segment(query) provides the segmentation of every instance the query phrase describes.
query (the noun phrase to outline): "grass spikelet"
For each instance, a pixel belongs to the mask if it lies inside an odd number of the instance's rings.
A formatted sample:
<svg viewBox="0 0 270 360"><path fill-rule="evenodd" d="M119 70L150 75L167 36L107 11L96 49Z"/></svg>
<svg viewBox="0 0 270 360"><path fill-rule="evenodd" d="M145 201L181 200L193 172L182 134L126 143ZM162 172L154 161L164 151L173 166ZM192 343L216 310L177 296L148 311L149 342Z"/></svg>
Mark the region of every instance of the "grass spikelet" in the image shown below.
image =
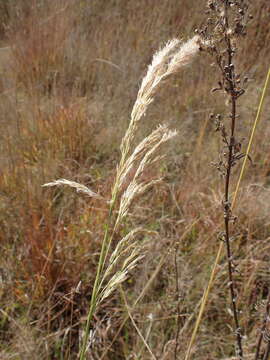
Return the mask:
<svg viewBox="0 0 270 360"><path fill-rule="evenodd" d="M123 156L129 153L130 148L132 140L135 134L138 122L145 114L148 107L152 102L154 94L158 87L163 77L166 72L166 65L170 57L180 43L179 39L173 39L168 42L163 49L159 50L153 57L153 61L149 67L146 75L143 79L134 105L131 114L131 120L127 131L122 141L120 148Z"/></svg>
<svg viewBox="0 0 270 360"><path fill-rule="evenodd" d="M131 120L127 131L123 139L120 147L122 155L120 166L123 164L130 150L131 144L137 129L138 123L145 114L148 107L152 102L154 95L160 84L164 80L170 75L180 70L180 68L192 62L194 56L199 50L199 37L197 35L185 43L179 48L180 40L174 39L168 42L163 49L160 50L154 55L152 63L148 68L148 71L146 75L143 79L139 90L138 95L131 114Z"/></svg>
<svg viewBox="0 0 270 360"><path fill-rule="evenodd" d="M173 131L168 131L166 130L164 126L160 126L148 136L141 141L136 147L132 154L131 154L121 168L118 173L119 179L118 187L121 188L126 179L127 174L133 169L136 165L146 154L148 152L152 149L153 149L153 145L159 143L158 147L160 145L162 144L160 143L162 134L160 133L167 131L167 135L168 136L173 137L175 133L171 132ZM162 142L166 141L165 134L164 132L164 138L163 136Z"/></svg>
<svg viewBox="0 0 270 360"><path fill-rule="evenodd" d="M98 199L103 199L104 201L104 198L98 194L94 192L90 189L84 185L76 182L64 179L59 179L52 182L47 183L42 185L43 187L47 187L60 186L66 185L70 187L75 188L78 193L83 193L89 196L90 197Z"/></svg>
<svg viewBox="0 0 270 360"><path fill-rule="evenodd" d="M104 274L103 279L106 279L111 273L116 264L119 262L119 259L129 252L131 247L134 247L136 244L134 240L135 237L138 233L147 231L142 228L136 228L131 231L124 237L119 241L115 248L110 257L108 266ZM151 234L153 233L152 231Z"/></svg>
<svg viewBox="0 0 270 360"><path fill-rule="evenodd" d="M132 251L129 255L124 261L121 270L118 271L114 274L112 276L109 280L109 281L104 287L102 291L98 300L98 303L102 301L107 297L114 291L115 291L118 286L126 280L128 275L131 270L135 268L139 261L143 259L145 255L141 253L142 248L138 245L134 247Z"/></svg>
<svg viewBox="0 0 270 360"><path fill-rule="evenodd" d="M152 165L156 160L155 155L158 149L161 145L177 135L177 132L169 130L166 126L160 126L155 130L136 147L134 153L129 157L125 163L122 168L122 172L121 176L119 180L118 186L120 189L126 177L126 176L133 166L135 166L136 160L140 157L142 157L140 162L135 173L126 190L121 198L120 207L117 222L116 220L117 225L127 215L130 206L132 202L136 195L142 194L148 188L161 180L152 180L147 183L140 183L139 180L144 171L146 167Z"/></svg>
<svg viewBox="0 0 270 360"><path fill-rule="evenodd" d="M196 54L198 53L200 45L199 46L200 41L200 37L197 35L192 38L186 42L182 44L180 48L175 54L171 60L168 65L168 68L166 73L165 76L168 76L179 71L179 69L191 63L193 60Z"/></svg>

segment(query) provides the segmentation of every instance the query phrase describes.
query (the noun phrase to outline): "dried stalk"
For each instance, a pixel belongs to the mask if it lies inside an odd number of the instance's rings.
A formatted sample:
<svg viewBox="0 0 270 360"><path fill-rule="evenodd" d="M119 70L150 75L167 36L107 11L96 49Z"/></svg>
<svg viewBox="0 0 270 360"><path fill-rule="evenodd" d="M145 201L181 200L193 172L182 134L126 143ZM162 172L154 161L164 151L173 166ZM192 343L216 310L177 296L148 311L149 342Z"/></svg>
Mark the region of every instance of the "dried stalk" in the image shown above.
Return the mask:
<svg viewBox="0 0 270 360"><path fill-rule="evenodd" d="M229 118L229 124L223 124L221 115L215 115L216 131L220 132L224 148L218 162L214 164L221 174L224 180L224 197L223 201L224 221L224 231L219 238L225 242L228 271L228 284L230 295L232 312L234 321L236 344L236 355L239 360L243 359L242 331L240 325L239 314L237 302L237 293L234 275L235 269L235 265L233 261L233 250L231 245L232 235L231 224L235 222L237 218L232 215L231 194L230 188L232 177L232 170L236 163L246 155L241 152L241 144L236 137L236 124L238 116L237 111L237 101L240 96L244 94L244 89L240 86L241 80L235 69L235 55L237 51L236 40L245 35L245 26L247 19L247 11L248 7L245 1L232 1L226 0L220 1L214 0L208 2L208 12L210 15L205 26L200 31L201 36L203 37L202 50L205 50L215 57L216 63L221 74L221 79L213 92L221 90L225 92L229 98L230 109ZM213 113L210 117L214 118Z"/></svg>
<svg viewBox="0 0 270 360"><path fill-rule="evenodd" d="M179 278L179 273L177 260L177 256L179 247L179 243L178 243L174 251L174 258L175 278L175 283L176 305L177 316L176 327L175 343L174 354L174 360L177 360L178 356L179 338L180 331L181 329L181 325L180 321L181 317L180 318L181 313L180 308L180 297Z"/></svg>
<svg viewBox="0 0 270 360"><path fill-rule="evenodd" d="M225 184L224 209L225 240L226 245L228 269L229 284L231 299L231 303L235 325L236 340L237 342L239 359L243 359L242 336L238 316L238 311L236 301L237 300L233 272L233 260L230 239L230 222L232 215L229 192L232 168L234 162L235 146L236 142L235 137L236 110L237 90L235 79L236 77L233 62L233 51L230 37L228 33L230 29L229 25L228 14L229 1L227 0L224 5L225 16L224 14L225 22L225 39L227 46L227 66L228 72L224 72L225 81L228 85L228 89L227 93L230 95L231 101L231 125L230 127L231 131L228 149L228 153L226 169Z"/></svg>

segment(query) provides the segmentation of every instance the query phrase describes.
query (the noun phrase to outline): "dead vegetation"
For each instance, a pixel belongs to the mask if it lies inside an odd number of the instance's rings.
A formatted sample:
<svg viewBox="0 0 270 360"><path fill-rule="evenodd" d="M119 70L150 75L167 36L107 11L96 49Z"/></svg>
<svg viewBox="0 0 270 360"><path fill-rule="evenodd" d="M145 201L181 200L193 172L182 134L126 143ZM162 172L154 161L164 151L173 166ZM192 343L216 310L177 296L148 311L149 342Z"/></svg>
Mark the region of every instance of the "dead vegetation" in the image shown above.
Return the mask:
<svg viewBox="0 0 270 360"><path fill-rule="evenodd" d="M100 0L87 1L47 0L0 1L2 48L0 52L0 118L2 130L0 136L0 239L1 248L0 273L0 358L8 359L77 359L93 287L109 204L97 197L78 196L72 189L54 188L45 190L42 185L56 179L69 179L82 184L109 200L120 156L119 146L129 124L129 116L147 66L151 61L152 54L171 38L189 39L204 20L205 2L168 0L162 1ZM143 227L149 231L138 239L147 243L143 260L131 273L122 288L101 303L94 317L95 325L89 359L175 359L175 335L178 331L178 359L184 359L202 297L219 245L217 237L224 222L220 207L223 197L222 184L211 164L222 147L220 139L213 135L215 127L209 116L212 112L226 113L228 105L222 92L210 93L218 78L210 59L203 54L188 68L164 83L137 132L134 142L144 138L160 123L178 131L177 139L166 146L167 156L145 170L143 181L148 182L155 178L163 179L133 203L131 215L117 229L112 242L113 247L133 229ZM235 208L238 218L238 228L234 243L240 275L235 280L241 305L241 324L247 337L243 344L246 354L254 353L269 286L269 139L268 112L263 111L252 149L253 168L249 162ZM237 64L242 75L248 77L246 93L239 101L240 120L237 125L246 146L269 64L269 4L263 0L255 0L250 8L253 16L237 56ZM222 258L193 350L195 359L233 359L233 336L227 292L226 258ZM123 189L127 188L133 172L123 183ZM264 110L270 105L267 97Z"/></svg>

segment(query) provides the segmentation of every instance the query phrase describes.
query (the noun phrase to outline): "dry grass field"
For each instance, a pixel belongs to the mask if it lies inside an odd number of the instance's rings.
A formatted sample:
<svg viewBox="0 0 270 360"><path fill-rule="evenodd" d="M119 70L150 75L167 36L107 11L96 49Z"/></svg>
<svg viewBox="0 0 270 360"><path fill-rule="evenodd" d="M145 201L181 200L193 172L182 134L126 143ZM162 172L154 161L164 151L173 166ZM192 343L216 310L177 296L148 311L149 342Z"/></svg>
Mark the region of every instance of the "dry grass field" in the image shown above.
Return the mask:
<svg viewBox="0 0 270 360"><path fill-rule="evenodd" d="M155 52L171 39L179 38L187 42L208 18L205 12L207 1L179 0L0 0L0 123L0 359L62 360L79 358L104 234L113 225L108 221L109 201L117 174L116 169L121 157L120 144L130 123L131 113L140 85ZM202 300L220 244L219 235L224 225L222 202L224 181L212 164L218 161L223 144L210 114L219 114L226 119L230 105L223 91L211 92L221 78L211 56L202 50L193 62L163 82L147 112L141 120L133 140L137 144L148 136L160 123L179 133L162 146L159 159L155 159L143 170L142 181L147 185L154 179L161 179L133 201L128 214L114 229L108 254L112 260L112 253L124 236L134 229L143 228L136 241L136 250L140 250L137 266L128 271L127 279L99 304L91 319L90 344L84 359L125 360L184 360ZM270 98L268 89L250 153L252 162L248 160L233 212L238 218L232 229L234 259L238 269L235 279L245 359L255 359L256 346L263 320L270 287ZM247 26L247 34L239 43L236 59L237 68L242 77L247 77L245 94L238 100L237 130L245 153L269 66L270 44L270 5L268 0L255 0L249 3L252 17ZM226 256L223 252L192 349L191 360L235 359L233 321L230 305ZM42 187L46 183L63 178L83 184L101 196L91 197L67 187ZM232 169L231 192L235 189L241 167L242 160ZM127 190L132 170L122 183L122 189ZM262 346L270 346L266 333Z"/></svg>

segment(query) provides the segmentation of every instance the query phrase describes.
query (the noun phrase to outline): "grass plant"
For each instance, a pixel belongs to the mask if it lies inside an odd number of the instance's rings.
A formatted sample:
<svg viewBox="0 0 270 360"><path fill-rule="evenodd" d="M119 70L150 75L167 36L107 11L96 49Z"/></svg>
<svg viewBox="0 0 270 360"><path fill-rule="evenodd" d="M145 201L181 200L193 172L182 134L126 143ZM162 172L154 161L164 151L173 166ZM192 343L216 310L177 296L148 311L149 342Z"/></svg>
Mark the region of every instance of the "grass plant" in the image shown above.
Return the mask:
<svg viewBox="0 0 270 360"><path fill-rule="evenodd" d="M142 248L133 240L134 236L140 229L133 230L120 240L111 255L109 255L113 238L119 227L129 212L134 198L142 194L160 180L141 181L142 177L146 168L151 166L155 162L161 160L157 153L162 144L166 142L176 135L175 131L171 131L165 126L160 126L140 142L131 154L132 144L140 121L145 114L149 105L153 102L155 93L163 81L183 67L190 63L199 50L199 39L197 36L183 44L177 39L169 41L161 50L156 53L146 75L143 80L134 106L131 115L131 121L121 144L121 159L117 169L116 177L109 203L108 220L105 226L105 231L99 258L98 266L92 293L83 342L80 352L80 360L85 359L91 323L95 312L99 304L115 290L127 277L129 273L143 257ZM68 185L93 197L99 196L83 185L63 179L48 183L43 186ZM126 257L120 270L113 271L124 255ZM130 173L132 174L124 192L120 193L127 178ZM120 194L119 207L115 218L114 212Z"/></svg>

